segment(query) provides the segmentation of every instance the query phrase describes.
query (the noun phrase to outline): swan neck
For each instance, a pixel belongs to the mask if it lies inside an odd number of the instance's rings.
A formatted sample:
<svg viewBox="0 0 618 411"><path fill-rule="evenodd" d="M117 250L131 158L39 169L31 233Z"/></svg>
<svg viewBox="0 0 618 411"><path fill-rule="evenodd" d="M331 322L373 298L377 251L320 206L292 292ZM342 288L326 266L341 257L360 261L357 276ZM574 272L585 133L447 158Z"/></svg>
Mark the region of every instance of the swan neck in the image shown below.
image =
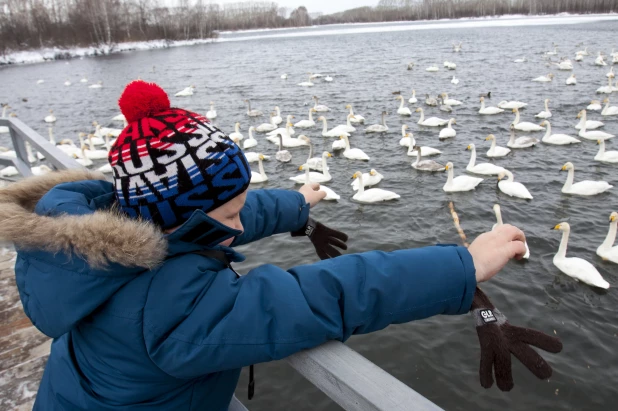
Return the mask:
<svg viewBox="0 0 618 411"><path fill-rule="evenodd" d="M556 257L566 258L566 254L570 230L565 230L567 231L563 231L562 237L559 249L556 255Z"/></svg>
<svg viewBox="0 0 618 411"><path fill-rule="evenodd" d="M310 142L309 145L309 150L308 163L310 158L311 159L313 155L313 143Z"/></svg>
<svg viewBox="0 0 618 411"><path fill-rule="evenodd" d="M250 100L247 101L248 106L248 110L250 113L251 109L251 105Z"/></svg>
<svg viewBox="0 0 618 411"><path fill-rule="evenodd" d="M552 130L551 125L550 123L546 121L546 125L547 129L546 128L546 133L545 137L549 138L551 136L551 132Z"/></svg>
<svg viewBox="0 0 618 411"><path fill-rule="evenodd" d="M492 142L490 147L490 151L494 151L496 147L496 139L494 138L493 137Z"/></svg>
<svg viewBox="0 0 618 411"><path fill-rule="evenodd" d="M424 112L421 108L420 115L420 116L419 123L425 122L424 121Z"/></svg>
<svg viewBox="0 0 618 411"><path fill-rule="evenodd" d="M481 110L485 110L485 102L483 99L481 102Z"/></svg>
<svg viewBox="0 0 618 411"><path fill-rule="evenodd" d="M501 212L500 210L495 210L495 213L498 226L499 225L504 225L502 217Z"/></svg>
<svg viewBox="0 0 618 411"><path fill-rule="evenodd" d="M311 183L310 178L310 172L309 167L310 166L306 165L305 170L305 180L306 184L310 184Z"/></svg>
<svg viewBox="0 0 618 411"><path fill-rule="evenodd" d="M94 145L92 141L92 137L90 134L88 137L88 144L90 148L90 150L94 151Z"/></svg>
<svg viewBox="0 0 618 411"><path fill-rule="evenodd" d="M570 190L574 180L574 169L569 169L567 179L564 186L563 185L563 190Z"/></svg>
<svg viewBox="0 0 618 411"><path fill-rule="evenodd" d="M599 150L597 156L603 156L605 151L605 145L604 140L600 140L599 146Z"/></svg>
<svg viewBox="0 0 618 411"><path fill-rule="evenodd" d="M618 220L610 223L609 231L605 240L602 244L600 248L605 249L610 249L613 245L615 241L618 230Z"/></svg>
<svg viewBox="0 0 618 411"><path fill-rule="evenodd" d="M349 109L349 114L352 115L354 115L353 108L351 105Z"/></svg>
<svg viewBox="0 0 618 411"><path fill-rule="evenodd" d="M404 107L404 100L403 98L399 99L401 100L400 109L403 109Z"/></svg>
<svg viewBox="0 0 618 411"><path fill-rule="evenodd" d="M363 178L361 173L359 173L359 175L358 179L359 183L358 194L362 194L364 191Z"/></svg>
<svg viewBox="0 0 618 411"><path fill-rule="evenodd" d="M328 170L326 157L324 154L322 157L322 171L323 175L327 178L330 178L330 174Z"/></svg>
<svg viewBox="0 0 618 411"><path fill-rule="evenodd" d="M469 167L473 167L475 166L476 158L476 150L474 146L471 150L471 155L470 160L468 166Z"/></svg>
<svg viewBox="0 0 618 411"><path fill-rule="evenodd" d="M348 115L347 120L347 125L348 127L352 127L350 120L350 118Z"/></svg>
<svg viewBox="0 0 618 411"><path fill-rule="evenodd" d="M453 119L450 119L448 123L448 128L451 129L452 129L452 127Z"/></svg>
<svg viewBox="0 0 618 411"><path fill-rule="evenodd" d="M309 111L309 119L312 123L314 121L313 118L313 111L311 108Z"/></svg>
<svg viewBox="0 0 618 411"><path fill-rule="evenodd" d="M385 119L385 115L383 112L382 117L382 124L385 128L386 126Z"/></svg>
<svg viewBox="0 0 618 411"><path fill-rule="evenodd" d="M549 112L548 102L546 100L545 102L545 111L548 112Z"/></svg>
<svg viewBox="0 0 618 411"><path fill-rule="evenodd" d="M508 170L505 170L506 176L507 176L507 180L508 182L512 182L514 181L514 177L512 173Z"/></svg>
<svg viewBox="0 0 618 411"><path fill-rule="evenodd" d="M451 185L453 181L454 176L454 172L453 167L449 167L448 174L447 183L445 184L450 185Z"/></svg>
<svg viewBox="0 0 618 411"><path fill-rule="evenodd" d="M513 123L515 125L517 125L519 123L520 119L520 114L518 110L516 113L516 115L515 119Z"/></svg>
<svg viewBox="0 0 618 411"><path fill-rule="evenodd" d="M248 132L249 134L249 138L250 140L254 140L254 138L252 128L250 128Z"/></svg>
<svg viewBox="0 0 618 411"><path fill-rule="evenodd" d="M51 144L55 146L56 144L56 142L53 133L53 129L51 126L49 129L49 140Z"/></svg>
<svg viewBox="0 0 618 411"><path fill-rule="evenodd" d="M327 120L324 118L322 119L323 125L323 133L326 133L328 130L327 124Z"/></svg>
<svg viewBox="0 0 618 411"><path fill-rule="evenodd" d="M282 151L283 149L283 135L281 134L279 134L279 151Z"/></svg>
<svg viewBox="0 0 618 411"><path fill-rule="evenodd" d="M418 165L421 161L421 149L420 146L417 150L417 159L416 164Z"/></svg>
<svg viewBox="0 0 618 411"><path fill-rule="evenodd" d="M405 126L406 125L402 126L402 138L405 138L406 136L406 130Z"/></svg>
<svg viewBox="0 0 618 411"><path fill-rule="evenodd" d="M2 118L6 118L7 107L5 107L7 106L3 107L2 112Z"/></svg>
<svg viewBox="0 0 618 411"><path fill-rule="evenodd" d="M348 137L344 135L344 139L346 148L346 152L348 150L350 150L350 145Z"/></svg>
<svg viewBox="0 0 618 411"><path fill-rule="evenodd" d="M515 142L515 134L514 130L511 130L510 133L509 143L512 144L516 143Z"/></svg>
<svg viewBox="0 0 618 411"><path fill-rule="evenodd" d="M266 174L264 169L263 162L261 158L259 158L259 169L260 175L264 178L266 178Z"/></svg>
<svg viewBox="0 0 618 411"><path fill-rule="evenodd" d="M236 124L235 127L235 132L238 133L240 132L240 128L239 124Z"/></svg>

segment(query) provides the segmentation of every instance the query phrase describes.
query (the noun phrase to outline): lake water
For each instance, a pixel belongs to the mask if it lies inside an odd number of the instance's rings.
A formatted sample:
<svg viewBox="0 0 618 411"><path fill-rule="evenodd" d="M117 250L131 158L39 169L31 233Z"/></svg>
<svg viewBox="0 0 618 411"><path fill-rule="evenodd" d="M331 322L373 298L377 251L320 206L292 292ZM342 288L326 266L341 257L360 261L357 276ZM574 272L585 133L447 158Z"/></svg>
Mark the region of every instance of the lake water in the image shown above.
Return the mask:
<svg viewBox="0 0 618 411"><path fill-rule="evenodd" d="M238 120L245 136L249 125L258 125L267 119L248 120L243 100L250 97L255 108L268 112L276 105L298 120L307 116L313 94L332 109L326 116L331 126L344 123L348 102L373 125L385 109L390 132L381 136L355 132L350 143L372 157L368 164L347 159L336 153L329 163L333 181L327 184L343 197L339 202L322 204L311 213L319 220L350 234L350 252L407 248L459 241L446 205L453 200L469 239L493 227L492 205L500 203L505 221L525 229L532 256L526 263L510 263L501 274L483 288L513 324L533 327L563 339L564 351L558 355L545 355L555 370L550 381L540 381L514 361L515 388L509 393L482 389L478 382L479 347L472 319L467 316L435 318L388 328L375 334L350 338L348 345L442 407L450 410L541 409L564 410L608 410L618 401L618 294L615 287L603 292L577 282L555 269L551 261L559 246L560 234L549 229L561 221L568 221L572 228L568 254L590 260L612 286L618 286L618 266L603 262L594 252L607 234L609 213L618 210L618 187L607 194L586 198L563 195L560 191L567 175L558 171L567 160L576 164L576 180L604 180L618 186L618 165L601 164L592 160L599 147L588 139L576 146L538 146L534 149L520 150L493 162L514 171L516 180L525 184L535 198L531 202L508 197L497 189L495 177L489 177L473 192L446 195L442 190L447 173L421 173L409 167L412 160L399 144L401 126L408 123L419 144L435 147L444 153L435 160L454 163L456 176L463 173L470 156L465 146L475 142L481 163L487 161L485 137L492 132L505 147L513 115L509 112L495 116L478 116L478 93L492 91L491 106L502 100L520 100L530 105L522 111L522 121L538 122L533 116L543 109L543 100L549 97L554 132L575 135L576 113L596 97L595 89L607 83L605 74L610 68L593 66L594 56L601 49L607 54L615 44L618 21L614 18L558 18L448 22L327 27L293 30L224 34L221 42L209 45L111 55L104 57L0 69L0 102L8 101L22 120L46 137L44 117L51 108L58 118L55 128L57 138L77 138L77 133L90 130L93 119L112 127L111 118L118 113L116 102L126 82L137 77L158 83L171 94L193 84L198 89L192 98L172 98L173 105L205 113L211 100L216 102L219 127L230 133ZM256 398L248 404L251 410L335 410L340 408L283 362L256 366ZM421 103L423 94L445 92L465 104L453 110L458 137L439 142L437 129L417 126L418 115L401 118L392 92L401 91L407 100L414 87ZM288 267L317 260L309 241L279 236L243 248L249 259L238 267L241 273L266 262ZM401 200L379 205L360 205L352 201L351 178L356 170L367 172L373 167L386 177L379 187L400 193ZM559 56L573 57L582 41L592 54L574 68L579 84L574 87L564 85L569 73L547 66L542 54L552 49L552 42L558 43ZM266 188L296 188L287 178L297 174L307 155L307 149L292 149L292 163L266 162L265 169L270 178ZM329 73L335 78L331 84L319 81L309 90L298 86L308 72ZM321 138L321 127L307 131L319 153L330 149L333 138ZM605 131L618 135L618 117L604 117ZM257 150L274 156L276 148L260 136ZM78 82L83 75L92 82L103 81L103 89L93 90ZM552 72L557 75L553 83L532 83L531 79ZM247 375L243 373L237 393L245 404ZM429 116L450 117L445 113L419 103ZM446 71L441 65L446 59L457 63L457 71ZM453 54L451 42L463 42L463 52ZM436 74L424 70L434 63L441 68ZM517 65L513 59L526 56L529 62ZM618 150L618 143L609 140L607 149ZM449 82L453 74L461 81L456 87ZM417 63L413 71L405 70L409 61ZM589 119L602 119L598 112L589 114ZM68 78L74 83L70 88L62 85ZM0 144L7 145L6 135L0 135ZM287 81L279 79L282 72L290 75Z"/></svg>

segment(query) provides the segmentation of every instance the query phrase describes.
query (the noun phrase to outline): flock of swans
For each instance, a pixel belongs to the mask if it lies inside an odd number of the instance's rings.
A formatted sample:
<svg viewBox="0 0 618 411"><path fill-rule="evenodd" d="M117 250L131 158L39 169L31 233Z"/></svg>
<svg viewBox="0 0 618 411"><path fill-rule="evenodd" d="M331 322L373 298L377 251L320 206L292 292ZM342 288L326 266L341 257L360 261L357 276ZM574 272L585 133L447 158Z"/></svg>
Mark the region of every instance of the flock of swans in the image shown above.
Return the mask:
<svg viewBox="0 0 618 411"><path fill-rule="evenodd" d="M319 183L328 201L337 201L342 197L326 185L335 178L329 170L328 162L343 158L349 160L356 170L363 169L372 158L355 146L353 134L363 131L366 135L377 134L382 136L393 131L386 123L387 112L382 110L380 123L365 126L366 118L355 112L351 103L345 106L345 123L330 127L325 114L332 110L314 96L312 106L306 109L307 117L294 121L295 115L283 116L279 106L268 114L268 121L248 128L246 139L241 122L236 122L230 138L243 149L249 162L257 164L257 171L252 171L251 184L266 184L270 177L265 172L264 161L291 162L293 155L288 149L307 149L307 157L298 169L298 174L286 177L297 185L309 182ZM582 139L598 142L599 150L593 160L606 164L618 164L618 151L606 150L606 141L615 136L603 130L604 122L588 119L588 112L600 112L601 116L618 116L618 107L610 105L609 95L618 91L612 67L606 76L608 84L597 89L597 93L608 95L602 100L594 100L577 114L578 123L573 125L578 135L552 133L550 99L543 100L544 109L534 116L535 122L522 121L522 112L529 104L519 101L500 101L496 106L488 105L492 92L479 94L478 104L479 123L485 116L514 115L509 120L510 137L505 147L500 145L494 133L485 137L487 148L486 156L497 161L511 154L513 150L529 149L539 144L556 145L582 144ZM441 149L418 144L408 125L402 125L399 146L406 149L405 153L412 158L411 167L420 172L447 172L446 180L442 188L445 193L474 191L485 178L495 177L499 191L508 196L533 202L534 196L525 185L515 180L520 173L490 162L477 162L477 146L471 143L463 145L470 155L465 174L455 175L454 161L443 163L427 158L442 155ZM393 108L402 119L417 115L417 125L423 129L438 129L436 136L439 141L456 138L456 117L443 118L432 116L426 117L425 111L435 107L443 112L451 113L464 103L444 93L434 96L426 94L424 99L416 97L415 89L408 100L397 91ZM122 129L103 127L94 121L94 130L78 134L79 142L64 138L56 142L52 126L57 120L52 110L43 120L49 124L49 141L84 166L91 167L99 160L106 159L110 148ZM565 257L570 228L568 223L560 223L554 228L563 232L560 248L554 259L554 264L564 273L580 281L597 287L608 288L608 284L592 264L582 259ZM392 191L374 187L386 179L378 171L373 170L350 173L352 200L366 204L396 200L401 196ZM595 196L612 189L612 185L604 181L575 181L575 165L566 160L561 170L568 173L561 193L576 196ZM615 212L610 215L610 228L606 239L596 252L605 260L618 264L618 246L613 246L617 232L618 216ZM559 70L573 70L573 63L566 57L552 63L551 56L557 55L557 49L545 53L545 58ZM315 156L313 139L334 138L330 150ZM317 81L332 82L334 77L310 73L307 80L296 85L300 87L313 87ZM254 121L264 116L264 112L253 107L247 98L245 116ZM274 155L267 155L265 150L248 151L261 145L264 140L274 145ZM176 98L193 96L197 88L190 86L175 93ZM27 144L29 159L33 163L44 158ZM530 80L534 82L552 82L557 77L551 73ZM219 117L213 101L205 116L213 121ZM0 176L6 177L18 174L13 166L0 170ZM502 224L501 206L495 205L494 210L497 222L494 228ZM593 63L597 66L608 65L600 52ZM589 53L585 50L576 53L575 61L581 62ZM424 70L431 76L440 71L436 64ZM51 171L45 165L33 168L35 174ZM444 69L456 70L457 64L445 60ZM15 156L13 151L0 147L0 155ZM105 164L97 169L105 173L112 173L111 166ZM567 86L576 84L575 74L566 79ZM618 63L618 53L611 52L612 63ZM111 120L127 124L121 114ZM528 63L527 57L514 60L517 64ZM6 117L9 106L5 104L2 108L2 116ZM461 52L461 43L453 48L453 52ZM457 85L460 81L453 76L451 83ZM340 152L341 156L334 158L331 152ZM287 81L289 75L283 74L280 80ZM414 63L408 63L408 70L414 69ZM516 136L517 131L527 135ZM539 133L539 139L533 133Z"/></svg>

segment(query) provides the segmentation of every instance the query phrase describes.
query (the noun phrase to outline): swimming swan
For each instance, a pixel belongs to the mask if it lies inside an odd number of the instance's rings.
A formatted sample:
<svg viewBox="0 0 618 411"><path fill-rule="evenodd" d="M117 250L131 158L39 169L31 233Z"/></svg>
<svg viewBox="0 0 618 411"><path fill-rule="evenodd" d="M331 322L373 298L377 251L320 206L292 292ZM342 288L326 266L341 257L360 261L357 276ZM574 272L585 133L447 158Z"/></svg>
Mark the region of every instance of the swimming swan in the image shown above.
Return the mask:
<svg viewBox="0 0 618 411"><path fill-rule="evenodd" d="M544 100L545 110L540 112L536 115L535 116L536 118L547 119L552 117L552 114L550 110L549 109L548 104L550 100L548 99L546 99Z"/></svg>
<svg viewBox="0 0 618 411"><path fill-rule="evenodd" d="M450 121L441 118L435 117L431 117L425 120L423 108L418 108L417 107L416 112L420 112L420 116L419 120L417 124L425 126L434 127L440 127L445 125Z"/></svg>
<svg viewBox="0 0 618 411"><path fill-rule="evenodd" d="M313 119L313 113L317 111L313 108L309 109L309 119L307 120L302 120L294 124L294 127L303 128L311 128L315 126L316 124L314 120Z"/></svg>
<svg viewBox="0 0 618 411"><path fill-rule="evenodd" d="M411 109L405 106L405 102L403 96L400 95L395 98L400 101L400 106L397 111L398 114L404 116L411 116L412 114Z"/></svg>
<svg viewBox="0 0 618 411"><path fill-rule="evenodd" d="M614 187L605 181L590 181L586 180L574 184L574 166L571 162L567 162L561 169L561 171L568 171L567 179L562 189L562 193L577 195L588 196L600 194Z"/></svg>
<svg viewBox="0 0 618 411"><path fill-rule="evenodd" d="M587 261L580 258L567 258L566 254L570 230L570 225L563 221L552 229L559 230L563 232L559 249L553 260L554 265L565 274L577 280L592 286L608 289L610 286L608 282L604 280L602 276L592 264Z"/></svg>
<svg viewBox="0 0 618 411"><path fill-rule="evenodd" d="M375 124L368 127L365 130L366 133L380 133L387 132L389 129L385 121L385 117L387 113L386 111L383 111L381 115L381 124Z"/></svg>
<svg viewBox="0 0 618 411"><path fill-rule="evenodd" d="M606 238L604 242L598 247L596 252L603 260L612 262L618 264L618 246L613 246L616 237L618 224L618 212L612 212L609 219L610 223L609 230Z"/></svg>
<svg viewBox="0 0 618 411"><path fill-rule="evenodd" d="M507 170L502 167L489 163L476 164L476 150L474 144L467 145L467 150L471 150L471 157L466 170L470 172L475 174L486 175L497 175Z"/></svg>
<svg viewBox="0 0 618 411"><path fill-rule="evenodd" d="M515 108L511 111L516 114L515 120L511 123L513 124L515 129L517 130L526 131L540 131L545 130L545 128L537 124L536 124L529 122L520 122L520 116L519 109Z"/></svg>
<svg viewBox="0 0 618 411"><path fill-rule="evenodd" d="M377 188L375 188L364 190L363 177L362 172L358 171L351 178L359 180L359 189L353 197L354 200L364 203L372 203L392 200L400 198L400 195L393 192Z"/></svg>
<svg viewBox="0 0 618 411"><path fill-rule="evenodd" d="M444 171L446 166L440 164L433 160L422 160L422 148L418 146L413 146L414 151L417 153L417 157L416 161L411 164L412 168L422 171L427 171L431 172Z"/></svg>
<svg viewBox="0 0 618 411"><path fill-rule="evenodd" d="M325 151L322 155L322 164L323 172L316 172L312 171L309 173L311 182L322 183L331 181L332 177L329 172L326 159L333 156L329 152ZM291 180L298 184L304 184L306 181L306 177L304 173L298 176L290 177L290 181ZM301 171L303 166L300 167Z"/></svg>
<svg viewBox="0 0 618 411"><path fill-rule="evenodd" d="M491 145L489 151L488 149L487 156L490 157L503 157L509 154L512 151L508 148L502 147L496 145L496 140L495 135L491 134L486 137L485 141L491 141Z"/></svg>
<svg viewBox="0 0 618 411"><path fill-rule="evenodd" d="M452 124L456 124L456 119L454 118L450 118L447 127L442 129L439 134L439 139L451 138L456 136L456 130L452 128Z"/></svg>
<svg viewBox="0 0 618 411"><path fill-rule="evenodd" d="M346 148L343 153L344 157L355 160L360 160L369 161L370 157L366 155L363 151L357 148L350 148L348 136L344 134L339 137L345 141Z"/></svg>
<svg viewBox="0 0 618 411"><path fill-rule="evenodd" d="M552 130L550 122L546 120L541 123L541 126L545 126L547 128L544 136L541 141L546 144L559 145L567 145L571 144L580 143L581 141L574 137L564 134L552 134Z"/></svg>
<svg viewBox="0 0 618 411"><path fill-rule="evenodd" d="M327 193L323 200L328 201L336 201L340 199L340 196L333 191L333 190L326 186L320 184L317 191L321 191ZM305 177L304 184L311 184L310 168L307 164L299 166L299 170L305 170Z"/></svg>
<svg viewBox="0 0 618 411"><path fill-rule="evenodd" d="M376 185L382 181L384 177L374 169L371 169L369 173L362 173L362 180L364 187L370 187ZM359 189L360 179L355 179L351 184L354 191L358 191Z"/></svg>
<svg viewBox="0 0 618 411"><path fill-rule="evenodd" d="M258 156L258 163L259 173L255 172L256 171L251 171L251 177L250 184L262 183L268 181L268 177L265 172L264 169L263 165L263 161L265 158L263 154L259 153Z"/></svg>
<svg viewBox="0 0 618 411"><path fill-rule="evenodd" d="M513 125L511 123L510 130L510 138L508 144L507 142L507 147L519 149L533 147L540 141L536 138L526 136L520 137L516 139L515 136L515 130Z"/></svg>
<svg viewBox="0 0 618 411"><path fill-rule="evenodd" d="M605 151L605 140L598 140L597 143L599 144L600 148L597 154L594 159L598 161L610 163L618 163L618 151Z"/></svg>
<svg viewBox="0 0 618 411"><path fill-rule="evenodd" d="M533 199L533 197L524 185L518 182L515 182L513 174L509 171L505 170L498 175L498 186L501 191L506 194L510 196L529 200ZM507 181L502 179L507 176Z"/></svg>
<svg viewBox="0 0 618 411"><path fill-rule="evenodd" d="M503 221L501 213L501 209L499 205L495 204L493 208L496 218L497 222L493 225L492 230L493 231L504 224ZM522 257L525 259L529 259L530 255L530 251L527 242L525 242L526 252L524 256Z"/></svg>
<svg viewBox="0 0 618 411"><path fill-rule="evenodd" d="M485 107L485 99L486 98L482 97L480 98L481 106L479 110L479 114L488 115L492 115L502 113L506 110L496 107Z"/></svg>
<svg viewBox="0 0 618 411"><path fill-rule="evenodd" d="M447 181L443 187L444 192L455 192L470 191L475 189L483 180L482 178L472 177L463 175L453 178L454 173L453 162L448 162L445 167L448 172L448 176Z"/></svg>

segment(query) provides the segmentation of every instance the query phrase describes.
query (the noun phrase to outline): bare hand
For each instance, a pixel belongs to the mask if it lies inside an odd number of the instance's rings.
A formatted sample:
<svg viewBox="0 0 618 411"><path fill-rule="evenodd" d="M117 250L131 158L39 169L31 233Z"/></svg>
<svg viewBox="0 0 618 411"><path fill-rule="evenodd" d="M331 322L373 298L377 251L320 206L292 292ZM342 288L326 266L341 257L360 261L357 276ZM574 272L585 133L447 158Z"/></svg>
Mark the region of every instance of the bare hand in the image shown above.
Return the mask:
<svg viewBox="0 0 618 411"><path fill-rule="evenodd" d="M525 241L525 235L521 230L511 225L502 225L493 231L482 234L472 243L468 249L473 258L476 274L477 284L486 281L492 278L513 258L522 259L526 252Z"/></svg>
<svg viewBox="0 0 618 411"><path fill-rule="evenodd" d="M318 191L320 186L319 183L310 183L302 186L299 190L300 193L304 195L306 203L309 203L311 208L318 204L320 201L326 197L326 192L322 191Z"/></svg>

